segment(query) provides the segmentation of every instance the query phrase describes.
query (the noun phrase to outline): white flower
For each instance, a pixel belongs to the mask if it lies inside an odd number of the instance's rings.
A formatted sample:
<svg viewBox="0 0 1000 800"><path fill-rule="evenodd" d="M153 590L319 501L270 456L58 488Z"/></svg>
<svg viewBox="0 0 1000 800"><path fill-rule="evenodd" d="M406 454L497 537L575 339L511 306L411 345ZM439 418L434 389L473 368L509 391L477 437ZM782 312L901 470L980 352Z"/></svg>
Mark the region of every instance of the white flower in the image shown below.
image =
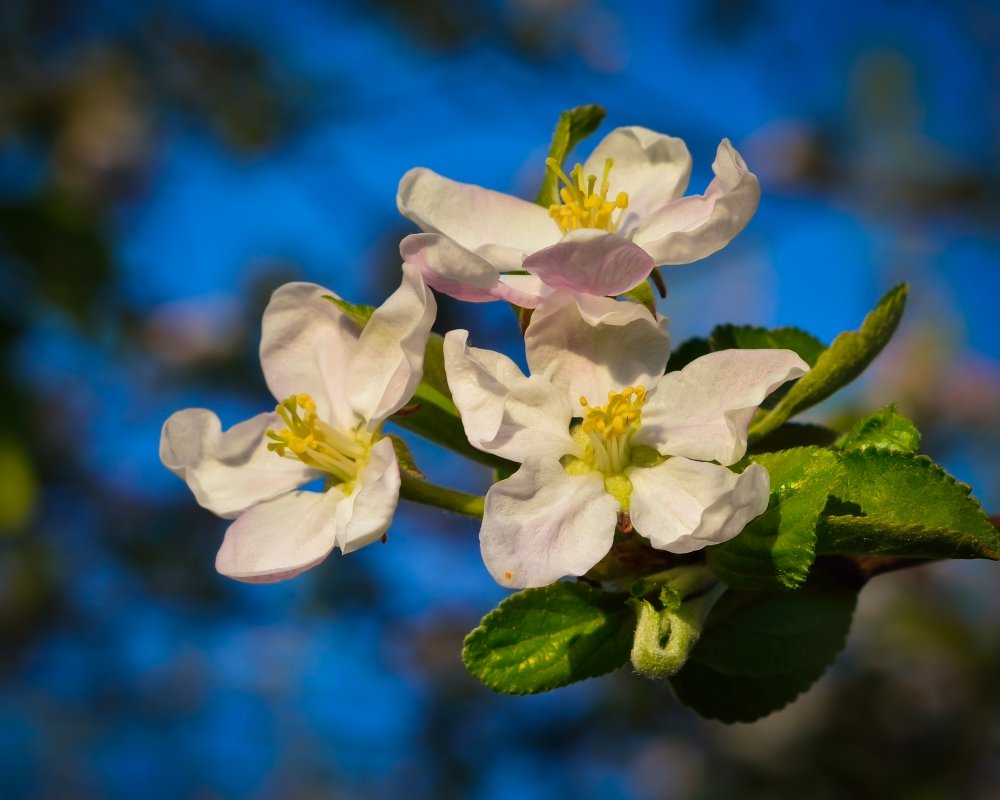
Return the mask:
<svg viewBox="0 0 1000 800"><path fill-rule="evenodd" d="M727 139L720 142L713 168L715 177L703 195L683 196L691 173L691 158L683 141L639 127L616 128L599 143L589 158L567 175L553 162L548 165L562 177L561 201L546 209L528 201L472 185L454 182L422 167L411 170L401 179L397 196L399 210L425 232L406 237L399 247L405 261L418 267L429 285L460 300L483 301L502 299L533 309L549 293L560 291L609 296L623 293L645 279L655 265L692 263L719 250L741 231L755 211L760 197L759 183Z"/></svg>
<svg viewBox="0 0 1000 800"><path fill-rule="evenodd" d="M467 331L452 331L445 337L445 359L449 384L470 442L479 449L523 464L512 476L493 485L487 494L480 540L485 565L500 584L519 588L545 585L567 575L582 575L603 558L612 545L619 512L627 511L635 530L659 549L681 554L732 538L768 506L769 476L765 468L752 464L739 474L727 469L745 455L749 422L760 402L783 382L803 375L809 368L794 352L783 350L729 350L709 354L672 373L663 375L667 354L650 335L649 328L627 327L600 330L579 319L571 303L549 319L561 341L546 347L547 333L527 342L530 377L526 377L511 360L500 354L467 346ZM586 353L601 355L582 370ZM561 344L576 343L568 353Z"/></svg>
<svg viewBox="0 0 1000 800"><path fill-rule="evenodd" d="M332 292L311 283L289 283L276 290L263 316L260 358L266 383L279 403L274 412L260 414L223 432L217 415L205 409L187 409L173 414L162 428L160 460L186 482L201 505L223 518L236 518L227 530L215 564L220 573L247 582L272 582L292 577L324 560L335 546L346 553L379 539L389 527L398 501L400 474L391 440L380 436L381 423L409 400L421 378L423 355L436 307L433 297L416 271L405 267L402 285L376 310L362 332L331 300ZM324 480L325 490L317 492L297 490L316 479Z"/></svg>

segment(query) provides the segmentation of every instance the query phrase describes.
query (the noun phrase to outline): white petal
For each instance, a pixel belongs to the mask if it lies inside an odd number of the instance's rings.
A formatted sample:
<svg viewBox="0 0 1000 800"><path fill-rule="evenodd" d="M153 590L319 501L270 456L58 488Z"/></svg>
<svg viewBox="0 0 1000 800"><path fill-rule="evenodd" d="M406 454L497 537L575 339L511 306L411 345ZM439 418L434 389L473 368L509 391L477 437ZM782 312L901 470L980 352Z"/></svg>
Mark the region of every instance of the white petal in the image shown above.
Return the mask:
<svg viewBox="0 0 1000 800"><path fill-rule="evenodd" d="M454 402L460 411L467 438L474 447L519 462L533 456L545 454L557 458L566 454L580 455L579 448L568 433L571 416L571 408L564 393L540 376L525 377L518 367L506 356L492 351L469 347L467 343L468 331L454 330L445 334L444 355L447 378Z"/></svg>
<svg viewBox="0 0 1000 800"><path fill-rule="evenodd" d="M487 494L480 540L484 561L493 578L502 585L515 588L544 586L568 575L582 575L604 557L612 546L619 504L604 488L602 475L595 472L584 475L568 475L554 458L528 461L512 476L494 485Z"/></svg>
<svg viewBox="0 0 1000 800"><path fill-rule="evenodd" d="M639 220L639 227L633 232L633 241L647 251L658 265L691 263L714 253L730 242L746 225L757 209L760 196L760 188L756 176L748 170L744 161L726 139L719 146L713 168L716 176L710 184L704 195L684 197Z"/></svg>
<svg viewBox="0 0 1000 800"><path fill-rule="evenodd" d="M648 539L654 547L676 553L686 553L728 540L740 533L747 523L765 510L769 499L769 474L761 465L752 464L740 475L720 466L681 458L672 458L652 468L631 467L626 474L632 484L630 516L635 530Z"/></svg>
<svg viewBox="0 0 1000 800"><path fill-rule="evenodd" d="M260 358L266 382L275 398L282 401L294 394L307 393L315 400L319 417L339 428L353 427L356 421L344 394L344 375L360 336L360 330L328 298L336 295L319 285L307 283L290 283L277 288L263 314Z"/></svg>
<svg viewBox="0 0 1000 800"><path fill-rule="evenodd" d="M664 135L641 127L634 126L614 129L600 142L584 165L585 174L596 174L600 179L607 158L612 157L614 164L609 177L609 198L614 198L621 190L629 194L629 202L619 230L624 234L635 227L636 223L664 205L682 196L687 187L692 167L691 158L686 145L681 139Z"/></svg>
<svg viewBox="0 0 1000 800"><path fill-rule="evenodd" d="M424 168L415 168L406 173L400 181L396 202L401 214L414 222L425 232L444 234L465 248L474 251L486 245L503 245L528 254L560 240L559 227L540 206L513 196L450 180Z"/></svg>
<svg viewBox="0 0 1000 800"><path fill-rule="evenodd" d="M664 375L647 398L642 410L641 425L634 438L635 443L651 445L665 455L676 455L728 465L742 458L746 450L748 426L757 408L767 395L786 381L799 377L808 371L808 365L791 350L762 349L758 350L728 350L711 353L693 361L681 370Z"/></svg>
<svg viewBox="0 0 1000 800"><path fill-rule="evenodd" d="M347 553L380 539L390 526L398 503L400 480L399 468L391 440L384 438L375 443L370 452L368 461L357 480L357 489L337 508L337 543L343 552Z"/></svg>
<svg viewBox="0 0 1000 800"><path fill-rule="evenodd" d="M669 338L666 318L655 319L648 309L637 303L616 301L608 298L578 295L575 299L562 294L548 297L535 310L525 334L526 355L532 374L544 376L552 383L563 388L574 408L582 395L592 404L603 405L609 392L633 385L651 386L663 372L669 353Z"/></svg>
<svg viewBox="0 0 1000 800"><path fill-rule="evenodd" d="M416 267L428 285L441 292L457 299L469 302L487 302L500 299L507 300L523 307L534 307L538 302L541 289L541 282L533 276L503 276L493 262L462 247L442 234L413 234L404 238L400 244L400 253L406 264ZM531 284L514 282L512 278L529 279ZM520 260L516 266L520 270Z"/></svg>
<svg viewBox="0 0 1000 800"><path fill-rule="evenodd" d="M571 231L559 243L543 249L525 258L522 266L553 289L598 296L617 295L624 293L646 279L654 266L652 260L644 250L618 235L591 229Z"/></svg>
<svg viewBox="0 0 1000 800"><path fill-rule="evenodd" d="M396 411L411 398L422 377L424 352L436 311L436 301L415 267L404 265L402 284L373 314L365 327L349 362L344 365L344 379L351 407L362 418L369 421L369 429L373 430L390 414Z"/></svg>
<svg viewBox="0 0 1000 800"><path fill-rule="evenodd" d="M257 583L275 582L293 577L323 561L336 544L336 512L345 495L334 487L326 492L294 492L254 507L240 516L227 530L216 560L216 569L222 574L238 580Z"/></svg>
<svg viewBox="0 0 1000 800"><path fill-rule="evenodd" d="M159 454L164 465L186 482L200 505L221 517L233 518L251 506L285 493L314 479L319 473L296 460L282 457L267 449L266 430L272 429L280 430L285 426L276 413L265 413L238 424L223 432L218 417L210 410L193 408L176 412L166 422L162 430Z"/></svg>

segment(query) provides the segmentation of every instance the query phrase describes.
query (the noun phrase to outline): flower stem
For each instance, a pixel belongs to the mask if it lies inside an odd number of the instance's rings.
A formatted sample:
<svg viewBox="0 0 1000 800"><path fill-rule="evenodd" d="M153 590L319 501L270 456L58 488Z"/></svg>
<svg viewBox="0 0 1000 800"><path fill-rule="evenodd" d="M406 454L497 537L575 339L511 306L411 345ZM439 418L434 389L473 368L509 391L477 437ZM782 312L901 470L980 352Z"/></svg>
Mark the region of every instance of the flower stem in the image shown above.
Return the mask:
<svg viewBox="0 0 1000 800"><path fill-rule="evenodd" d="M430 483L422 480L404 471L401 475L400 496L404 499L414 502L439 508L478 519L483 518L485 497L469 494Z"/></svg>

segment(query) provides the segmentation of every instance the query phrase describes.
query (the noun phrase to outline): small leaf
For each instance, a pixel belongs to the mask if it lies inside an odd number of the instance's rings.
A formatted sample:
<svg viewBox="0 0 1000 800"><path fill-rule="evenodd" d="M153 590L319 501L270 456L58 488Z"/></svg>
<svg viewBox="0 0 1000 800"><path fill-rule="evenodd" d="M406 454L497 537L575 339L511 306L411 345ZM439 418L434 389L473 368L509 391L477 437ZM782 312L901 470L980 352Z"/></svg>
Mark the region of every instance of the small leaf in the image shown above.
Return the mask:
<svg viewBox="0 0 1000 800"><path fill-rule="evenodd" d="M836 456L829 451L814 447L808 447L755 456L751 460L766 467L771 477L771 496L767 510L749 523L739 535L727 542L706 549L708 564L718 577L732 588L794 588L805 581L815 557L816 526L830 493L841 478L841 469Z"/></svg>
<svg viewBox="0 0 1000 800"><path fill-rule="evenodd" d="M811 686L823 673L844 646L856 600L856 587L844 583L823 571L817 569L807 583L795 592L731 591L722 597L708 617L702 634L681 671L669 680L679 700L703 716L727 722L751 722L782 708Z"/></svg>
<svg viewBox="0 0 1000 800"><path fill-rule="evenodd" d="M970 487L959 482L924 456L908 456L882 450L868 449L843 452L839 457L845 477L834 493L840 504L860 508L860 514L850 515L836 514L833 521L819 529L818 549L823 553L872 554L912 556L928 553L927 557L965 558L969 557L1000 558L1000 534L971 493ZM863 516L865 523L849 522L850 516Z"/></svg>
<svg viewBox="0 0 1000 800"><path fill-rule="evenodd" d="M388 438L391 440L397 460L399 466L400 472L415 478L424 479L425 477L421 470L417 466L409 447L406 441L397 435L392 434L388 434Z"/></svg>
<svg viewBox="0 0 1000 800"><path fill-rule="evenodd" d="M895 405L891 404L883 409L860 420L846 433L837 440L835 447L839 450L856 450L863 451L871 448L909 455L915 453L922 439L914 424L904 416L898 413Z"/></svg>
<svg viewBox="0 0 1000 800"><path fill-rule="evenodd" d="M644 280L622 295L622 296L639 303L643 305L655 316L656 312L656 301L650 284L648 280Z"/></svg>
<svg viewBox="0 0 1000 800"><path fill-rule="evenodd" d="M323 299L330 301L361 329L365 327L376 309L374 306L358 304L353 304L341 298L330 295L323 295Z"/></svg>
<svg viewBox="0 0 1000 800"><path fill-rule="evenodd" d="M635 614L626 603L629 595L608 593L581 583L560 582L541 588L524 590L507 598L465 639L462 659L470 672L495 691L513 694L539 693L610 672L624 664L629 658L635 625Z"/></svg>
<svg viewBox="0 0 1000 800"><path fill-rule="evenodd" d="M710 333L709 341L712 351L728 349L786 349L794 351L812 367L820 356L827 347L818 339L805 331L792 327L786 327L769 330L764 328L752 326L739 326L726 324L718 326Z"/></svg>
<svg viewBox="0 0 1000 800"><path fill-rule="evenodd" d="M822 401L859 376L889 341L899 323L905 306L907 286L903 283L887 293L872 312L868 314L859 330L840 334L818 358L811 371L799 379L775 407L755 420L750 429L750 440L756 440L773 430L796 414Z"/></svg>
<svg viewBox="0 0 1000 800"><path fill-rule="evenodd" d="M680 344L670 355L666 369L667 373L682 369L697 358L712 352L708 339L696 337L687 340Z"/></svg>
<svg viewBox="0 0 1000 800"><path fill-rule="evenodd" d="M561 165L567 156L579 142L593 133L601 123L606 113L603 107L596 105L585 105L562 112L558 121L550 145L548 156ZM558 202L558 176L547 168L535 202L544 208Z"/></svg>

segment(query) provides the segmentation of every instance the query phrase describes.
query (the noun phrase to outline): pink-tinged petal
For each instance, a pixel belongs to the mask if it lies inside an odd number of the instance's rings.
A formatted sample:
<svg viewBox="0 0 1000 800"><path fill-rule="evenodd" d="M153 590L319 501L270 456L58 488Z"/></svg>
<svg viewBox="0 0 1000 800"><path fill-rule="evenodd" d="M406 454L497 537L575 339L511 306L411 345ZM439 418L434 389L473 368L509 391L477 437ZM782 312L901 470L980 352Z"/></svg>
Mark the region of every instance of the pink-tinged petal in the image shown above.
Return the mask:
<svg viewBox="0 0 1000 800"><path fill-rule="evenodd" d="M163 464L186 482L201 506L224 518L233 518L252 506L290 491L320 475L299 461L281 457L267 449L266 430L271 429L280 430L285 426L276 413L265 413L238 424L223 432L218 417L210 410L193 408L176 412L166 422L162 430L159 453Z"/></svg>
<svg viewBox="0 0 1000 800"><path fill-rule="evenodd" d="M424 168L415 168L406 173L400 181L396 202L401 214L414 222L425 232L443 234L467 249L477 252L482 246L499 244L526 253L533 252L557 241L560 237L559 227L540 206L513 196L453 181Z"/></svg>
<svg viewBox="0 0 1000 800"><path fill-rule="evenodd" d="M568 575L583 575L606 555L612 545L619 504L604 488L602 474L594 472L583 475L568 475L556 459L540 459L527 462L512 476L493 485L487 493L480 537L481 551L487 568L496 581L505 587L520 588L544 586Z"/></svg>
<svg viewBox="0 0 1000 800"><path fill-rule="evenodd" d="M488 302L498 300L508 300L524 307L534 307L539 300L541 282L532 276L522 276L530 278L531 283L519 283L509 279L517 276L502 276L494 263L459 245L447 237L440 234L413 234L404 238L400 245L400 252L405 264L415 267L429 286L454 298L469 302Z"/></svg>
<svg viewBox="0 0 1000 800"><path fill-rule="evenodd" d="M399 468L391 440L386 438L375 443L370 452L368 461L358 477L356 490L337 508L337 544L345 554L380 539L390 526L398 503L400 480Z"/></svg>
<svg viewBox="0 0 1000 800"><path fill-rule="evenodd" d="M686 145L681 139L664 135L645 128L634 126L614 129L601 141L584 164L585 174L602 176L606 159L612 157L614 164L609 176L609 199L624 191L629 195L629 204L621 221L620 232L627 233L646 216L683 195L687 187L692 167L691 157Z"/></svg>
<svg viewBox="0 0 1000 800"><path fill-rule="evenodd" d="M474 447L520 463L534 456L546 455L556 458L566 454L582 455L568 431L572 413L565 394L540 376L525 377L518 367L506 356L492 351L468 347L468 331L454 330L445 334L444 355L447 378L454 402L460 411L467 438Z"/></svg>
<svg viewBox="0 0 1000 800"><path fill-rule="evenodd" d="M644 250L618 235L591 229L571 231L558 243L524 258L523 267L553 289L600 296L616 295L624 293L645 279L654 267L653 261Z"/></svg>
<svg viewBox="0 0 1000 800"><path fill-rule="evenodd" d="M663 376L653 391L648 393L642 410L641 425L634 438L635 443L650 445L662 453L730 465L742 458L746 451L748 427L757 408L766 396L787 381L800 377L809 370L808 365L791 350L762 349L758 350L728 350L711 353L693 361L681 370Z"/></svg>
<svg viewBox="0 0 1000 800"><path fill-rule="evenodd" d="M344 394L344 375L360 336L360 329L328 298L336 295L323 287L308 283L288 283L275 290L263 315L260 357L265 379L275 398L282 401L294 394L307 393L315 400L319 417L339 428L353 427L357 422Z"/></svg>
<svg viewBox="0 0 1000 800"><path fill-rule="evenodd" d="M506 274L501 276L499 284L496 290L498 296L502 299L525 308L535 308L547 296L554 292L538 278L530 274L518 275Z"/></svg>
<svg viewBox="0 0 1000 800"><path fill-rule="evenodd" d="M638 227L632 234L632 240L648 252L657 265L687 264L706 257L719 250L731 241L746 225L757 209L760 196L759 182L727 139L719 145L713 168L715 176L704 195L685 197L667 205L640 220Z"/></svg>
<svg viewBox="0 0 1000 800"><path fill-rule="evenodd" d="M219 573L238 580L254 583L271 583L291 578L323 561L336 544L336 514L338 505L344 501L344 495L338 488L323 492L297 491L255 506L240 516L227 530L216 559L216 568Z"/></svg>
<svg viewBox="0 0 1000 800"><path fill-rule="evenodd" d="M741 532L748 522L765 511L769 498L769 476L766 469L755 463L739 475L721 466L680 458L672 458L654 467L648 468L631 467L626 474L632 484L630 517L636 531L647 538L655 548L675 553L686 553L729 540Z"/></svg>
<svg viewBox="0 0 1000 800"><path fill-rule="evenodd" d="M337 377L346 384L346 391L351 407L363 419L369 421L369 429L373 430L388 416L397 410L411 398L422 377L424 352L436 311L436 301L415 267L404 265L402 284L373 314L364 329L349 362L344 365L344 374Z"/></svg>
<svg viewBox="0 0 1000 800"><path fill-rule="evenodd" d="M542 376L565 391L574 408L582 395L592 404L603 405L609 392L633 385L650 386L663 372L669 352L669 338L666 318L657 319L641 304L629 302L620 302L607 298L558 294L545 299L535 310L525 334L526 355L532 374Z"/></svg>

